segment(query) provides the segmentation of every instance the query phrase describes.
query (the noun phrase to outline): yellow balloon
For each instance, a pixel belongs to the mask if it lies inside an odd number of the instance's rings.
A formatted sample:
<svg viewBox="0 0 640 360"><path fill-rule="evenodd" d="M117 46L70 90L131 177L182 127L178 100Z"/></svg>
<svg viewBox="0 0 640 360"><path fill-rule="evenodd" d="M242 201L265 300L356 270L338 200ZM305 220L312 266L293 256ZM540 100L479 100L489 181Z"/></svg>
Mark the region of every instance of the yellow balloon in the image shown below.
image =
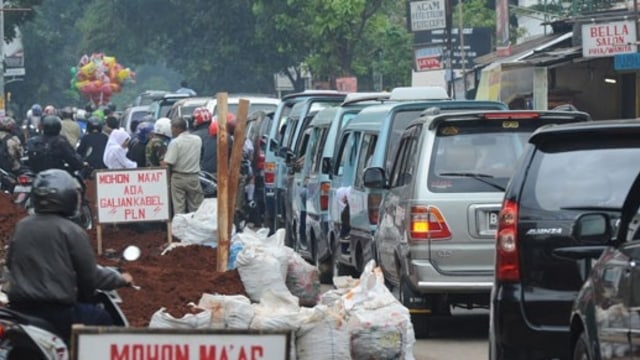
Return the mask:
<svg viewBox="0 0 640 360"><path fill-rule="evenodd" d="M118 73L118 82L120 83L130 77L131 71L129 68L127 68L120 70Z"/></svg>
<svg viewBox="0 0 640 360"><path fill-rule="evenodd" d="M104 56L103 59L103 63L108 67L110 67L116 64L116 58L114 57Z"/></svg>
<svg viewBox="0 0 640 360"><path fill-rule="evenodd" d="M94 62L90 62L80 68L81 74L82 72L85 76L90 77L95 73L96 68L96 64Z"/></svg>

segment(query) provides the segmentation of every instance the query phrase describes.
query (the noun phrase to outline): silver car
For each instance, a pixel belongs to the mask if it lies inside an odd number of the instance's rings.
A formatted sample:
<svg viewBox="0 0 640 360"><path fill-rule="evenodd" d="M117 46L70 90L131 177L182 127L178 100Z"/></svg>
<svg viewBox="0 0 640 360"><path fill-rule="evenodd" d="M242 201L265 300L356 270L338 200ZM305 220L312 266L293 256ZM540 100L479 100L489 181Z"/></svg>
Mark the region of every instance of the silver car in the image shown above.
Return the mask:
<svg viewBox="0 0 640 360"><path fill-rule="evenodd" d="M402 135L391 172L387 174L383 168L371 167L364 171L364 186L387 189L382 201L377 230L374 235L374 252L388 282L392 287L397 288L400 299L411 311L417 336L427 336L430 315L449 315L452 306L471 307L488 307L494 272L495 236L504 190L526 146L529 135L541 125L574 121L578 113L588 118L585 113L570 112L502 111L446 112L430 109L419 118L411 122Z"/></svg>

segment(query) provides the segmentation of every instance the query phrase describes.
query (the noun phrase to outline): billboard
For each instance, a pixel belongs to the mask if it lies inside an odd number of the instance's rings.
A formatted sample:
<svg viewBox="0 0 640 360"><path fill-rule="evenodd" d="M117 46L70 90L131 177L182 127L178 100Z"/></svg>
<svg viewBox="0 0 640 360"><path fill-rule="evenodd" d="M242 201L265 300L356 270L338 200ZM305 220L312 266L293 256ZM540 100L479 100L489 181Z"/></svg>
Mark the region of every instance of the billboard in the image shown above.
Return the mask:
<svg viewBox="0 0 640 360"><path fill-rule="evenodd" d="M493 29L486 27L463 28L462 34L464 45L464 49L460 40L459 28L452 29L451 40L453 49L452 66L453 69L463 69L463 56L464 58L464 68L469 69L473 68L475 58L490 53L492 50L491 40ZM444 50L447 48L446 38L447 39L446 31L442 28L437 30L427 31L415 34L415 49L438 46L442 49L443 56L442 61L446 67L448 65L447 58L449 54ZM425 71L417 69L417 71Z"/></svg>
<svg viewBox="0 0 640 360"><path fill-rule="evenodd" d="M429 0L425 1L414 1L410 2L410 26L412 32L429 30L442 28L446 28L446 5L444 0Z"/></svg>
<svg viewBox="0 0 640 360"><path fill-rule="evenodd" d="M443 63L443 48L440 46L429 46L415 49L415 53L416 71L421 72L421 71L440 70L444 68Z"/></svg>
<svg viewBox="0 0 640 360"><path fill-rule="evenodd" d="M606 23L590 24L582 24L582 41L583 57L610 57L620 54L633 53L637 52L636 39L636 27L634 21L630 20L626 21L619 21Z"/></svg>
<svg viewBox="0 0 640 360"><path fill-rule="evenodd" d="M3 51L4 53L4 76L25 76L24 57L24 51L22 43L22 35L18 29L16 29L16 36L11 42L7 43L5 39Z"/></svg>

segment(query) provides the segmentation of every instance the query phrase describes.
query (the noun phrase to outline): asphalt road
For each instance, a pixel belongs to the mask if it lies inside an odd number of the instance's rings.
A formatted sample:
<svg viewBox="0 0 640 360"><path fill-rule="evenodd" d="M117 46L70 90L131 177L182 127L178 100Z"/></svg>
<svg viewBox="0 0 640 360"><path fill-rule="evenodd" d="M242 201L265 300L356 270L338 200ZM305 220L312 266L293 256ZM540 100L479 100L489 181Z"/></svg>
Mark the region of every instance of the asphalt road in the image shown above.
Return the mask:
<svg viewBox="0 0 640 360"><path fill-rule="evenodd" d="M438 319L434 319L432 328L429 338L425 339L417 339L414 348L414 353L416 360L488 360L488 320L489 322L488 310L462 310L456 309L451 317Z"/></svg>

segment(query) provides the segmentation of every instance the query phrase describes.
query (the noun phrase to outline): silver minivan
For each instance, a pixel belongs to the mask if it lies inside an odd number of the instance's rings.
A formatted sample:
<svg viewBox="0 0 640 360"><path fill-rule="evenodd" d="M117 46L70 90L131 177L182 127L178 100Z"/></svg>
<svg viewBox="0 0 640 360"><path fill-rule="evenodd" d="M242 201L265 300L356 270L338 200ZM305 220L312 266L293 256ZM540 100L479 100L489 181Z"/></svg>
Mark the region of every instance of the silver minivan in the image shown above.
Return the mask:
<svg viewBox="0 0 640 360"><path fill-rule="evenodd" d="M428 108L437 107L443 111L470 109L502 110L508 108L504 103L491 101L449 100L444 99L415 101L403 100L365 108L344 127L337 142L338 146L332 161L332 180L330 192L329 218L329 240L333 248L332 266L334 275L359 275L367 261L373 258L372 245L372 237L378 226L378 209L385 189L364 187L362 174L367 167L381 167L389 173L395 162L395 153L400 142L400 137L408 124ZM390 95L390 99L394 98L393 90Z"/></svg>
<svg viewBox="0 0 640 360"><path fill-rule="evenodd" d="M498 111L448 112L431 109L421 117L411 122L398 139L398 149L393 153L392 169L376 166L365 169L363 183L370 189L385 190L379 213L378 229L374 235L374 247L375 255L389 285L398 290L400 301L411 310L417 336L427 335L430 315L449 315L451 307L458 306L466 308L487 307L494 278L495 237L501 205L506 187L527 145L529 135L540 126L552 123L575 121L577 112Z"/></svg>

